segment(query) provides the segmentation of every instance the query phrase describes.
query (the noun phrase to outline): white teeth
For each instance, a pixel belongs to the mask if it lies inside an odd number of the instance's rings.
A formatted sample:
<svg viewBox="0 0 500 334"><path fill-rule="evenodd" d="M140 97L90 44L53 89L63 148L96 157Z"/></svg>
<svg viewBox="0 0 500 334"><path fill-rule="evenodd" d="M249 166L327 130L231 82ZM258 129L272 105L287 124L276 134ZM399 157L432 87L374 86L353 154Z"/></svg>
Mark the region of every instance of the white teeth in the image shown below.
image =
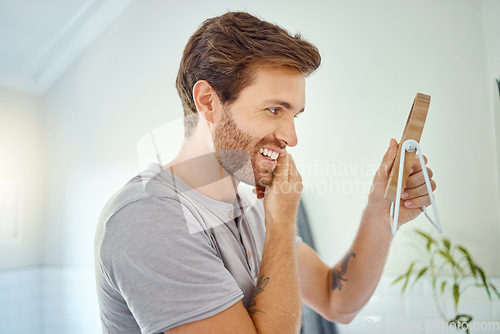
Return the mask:
<svg viewBox="0 0 500 334"><path fill-rule="evenodd" d="M279 153L269 149L265 149L261 148L260 147L259 152L262 154L267 157L271 160L276 160L278 158L279 154Z"/></svg>

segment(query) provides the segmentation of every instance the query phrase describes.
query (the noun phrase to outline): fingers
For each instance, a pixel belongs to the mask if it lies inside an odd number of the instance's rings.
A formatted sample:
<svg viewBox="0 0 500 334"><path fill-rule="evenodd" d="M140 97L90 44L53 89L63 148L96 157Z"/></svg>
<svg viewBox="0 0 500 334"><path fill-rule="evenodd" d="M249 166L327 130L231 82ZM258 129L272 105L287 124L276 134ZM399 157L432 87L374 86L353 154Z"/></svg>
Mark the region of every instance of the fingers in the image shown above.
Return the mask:
<svg viewBox="0 0 500 334"><path fill-rule="evenodd" d="M288 175L289 179L294 178L298 178L299 181L301 181L301 177L299 173L293 158L291 154L289 153L287 154L289 167L288 170Z"/></svg>
<svg viewBox="0 0 500 334"><path fill-rule="evenodd" d="M404 201L404 206L408 208L417 208L425 206L429 206L431 203L428 193L423 171L421 169L418 171L413 173L409 178L406 187L402 193L401 197ZM430 168L426 167L427 172L429 177L432 191L433 191L438 187L435 181L431 179L434 174ZM427 162L425 155L424 157L426 164Z"/></svg>
<svg viewBox="0 0 500 334"><path fill-rule="evenodd" d="M288 186L292 183L301 183L301 177L297 169L294 161L290 153L287 153L283 156L279 156L277 160L277 164L273 172L274 176L273 183L268 187L255 187L253 190L259 200L265 197L266 193L272 191L269 189L284 189L283 186Z"/></svg>
<svg viewBox="0 0 500 334"><path fill-rule="evenodd" d="M418 172L422 170L422 168L418 154L417 154L413 162L412 167L412 171L409 173L412 174ZM428 161L427 157L424 154L423 157L425 164L426 165Z"/></svg>
<svg viewBox="0 0 500 334"><path fill-rule="evenodd" d="M431 205L430 197L427 195L425 196L423 196L404 201L404 206L408 208L418 208Z"/></svg>
<svg viewBox="0 0 500 334"><path fill-rule="evenodd" d="M406 186L406 188L414 188L418 187L423 184L425 184L425 179L424 174L422 170L421 170L417 172L413 172L408 179ZM427 172L430 180L432 178L433 174L432 170L430 168L426 167Z"/></svg>
<svg viewBox="0 0 500 334"><path fill-rule="evenodd" d="M389 147L386 152L383 158L377 174L387 177L390 175L390 172L395 158L398 150L398 144L396 140L392 138L391 138Z"/></svg>
<svg viewBox="0 0 500 334"><path fill-rule="evenodd" d="M290 157L289 159L290 154L289 153L284 156L279 156L277 160L277 165L274 171L274 177L276 181L280 182L284 182L288 180L289 168L290 170L289 161Z"/></svg>
<svg viewBox="0 0 500 334"><path fill-rule="evenodd" d="M258 186L253 189L253 193L256 194L258 199L260 199L264 198L266 189L265 187Z"/></svg>
<svg viewBox="0 0 500 334"><path fill-rule="evenodd" d="M284 157L278 157L278 163L275 169L274 173L276 181L280 182L284 182L301 181L301 178L291 154L287 153Z"/></svg>
<svg viewBox="0 0 500 334"><path fill-rule="evenodd" d="M289 173L288 178L289 176L289 181L294 187L296 191L301 192L302 192L303 188L302 182L302 178L297 168L296 167L293 157L288 152L287 156L289 156L288 163L289 161Z"/></svg>
<svg viewBox="0 0 500 334"><path fill-rule="evenodd" d="M415 188L406 188L403 192L401 196L402 199L407 200L411 200L418 197L425 196L428 194L427 187L425 183ZM434 180L430 180L432 190L434 191L435 190L437 186Z"/></svg>

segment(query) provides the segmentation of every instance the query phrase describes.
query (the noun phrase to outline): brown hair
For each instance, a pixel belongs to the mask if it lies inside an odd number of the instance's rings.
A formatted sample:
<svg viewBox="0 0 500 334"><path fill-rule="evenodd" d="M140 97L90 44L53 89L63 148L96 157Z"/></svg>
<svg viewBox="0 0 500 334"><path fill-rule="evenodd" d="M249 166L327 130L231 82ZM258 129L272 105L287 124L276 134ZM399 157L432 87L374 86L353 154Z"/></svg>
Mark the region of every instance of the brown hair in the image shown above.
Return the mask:
<svg viewBox="0 0 500 334"><path fill-rule="evenodd" d="M223 15L205 20L200 27L190 38L183 53L176 82L176 86L183 105L185 120L186 136L190 136L190 130L197 124L197 117L189 117L197 114L192 94L192 90L195 83L200 80L207 80L215 90L224 105L235 101L242 89L251 84L254 72L258 65L266 65L289 66L298 70L307 76L313 72L319 67L321 59L318 49L299 35L292 36L284 29L274 24L259 19L245 12L229 12Z"/></svg>

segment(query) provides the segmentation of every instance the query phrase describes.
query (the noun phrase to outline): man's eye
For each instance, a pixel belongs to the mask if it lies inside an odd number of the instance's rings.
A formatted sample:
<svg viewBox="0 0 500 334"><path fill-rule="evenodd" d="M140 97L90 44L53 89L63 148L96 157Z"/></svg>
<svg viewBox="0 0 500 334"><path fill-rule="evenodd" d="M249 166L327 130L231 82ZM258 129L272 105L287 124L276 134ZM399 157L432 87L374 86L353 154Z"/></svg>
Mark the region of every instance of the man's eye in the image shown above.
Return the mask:
<svg viewBox="0 0 500 334"><path fill-rule="evenodd" d="M273 114L278 114L279 110L279 108L268 108L269 111Z"/></svg>

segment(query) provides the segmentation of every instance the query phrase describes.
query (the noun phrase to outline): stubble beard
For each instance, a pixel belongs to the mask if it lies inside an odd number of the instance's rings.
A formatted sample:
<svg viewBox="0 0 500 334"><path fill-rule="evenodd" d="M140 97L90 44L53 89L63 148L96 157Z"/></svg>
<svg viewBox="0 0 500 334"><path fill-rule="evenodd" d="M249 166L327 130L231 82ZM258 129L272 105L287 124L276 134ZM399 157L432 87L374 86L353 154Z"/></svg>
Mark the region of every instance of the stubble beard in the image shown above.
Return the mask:
<svg viewBox="0 0 500 334"><path fill-rule="evenodd" d="M257 166L255 159L259 149L265 143L265 139L260 140L239 129L233 118L229 107L224 107L223 113L221 121L217 124L213 140L215 149L215 153L220 164L225 171L240 181L253 186L265 187L271 185L274 177L273 171L263 167Z"/></svg>

